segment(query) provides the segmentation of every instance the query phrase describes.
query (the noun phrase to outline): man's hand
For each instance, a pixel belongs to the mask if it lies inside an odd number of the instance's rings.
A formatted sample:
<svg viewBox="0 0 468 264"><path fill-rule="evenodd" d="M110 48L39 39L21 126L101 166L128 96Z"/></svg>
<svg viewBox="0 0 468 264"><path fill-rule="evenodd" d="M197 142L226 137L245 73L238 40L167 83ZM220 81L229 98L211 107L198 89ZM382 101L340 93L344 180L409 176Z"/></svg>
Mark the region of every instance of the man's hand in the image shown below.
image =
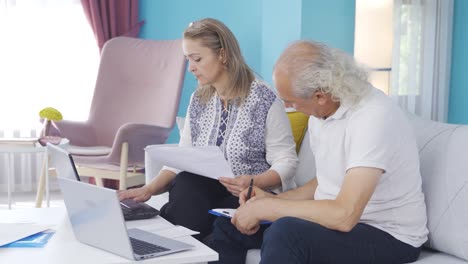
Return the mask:
<svg viewBox="0 0 468 264"><path fill-rule="evenodd" d="M132 199L139 202L145 202L150 199L153 193L146 184L145 186L138 188L131 189L127 190L122 190L118 191L118 197L120 201L124 200L125 199Z"/></svg>
<svg viewBox="0 0 468 264"><path fill-rule="evenodd" d="M239 195L243 190L248 189L252 175L241 175L234 178L220 177L219 178L219 182L226 187L226 188L231 194L235 196L239 196Z"/></svg>
<svg viewBox="0 0 468 264"><path fill-rule="evenodd" d="M256 211L259 209L255 207L254 203L249 203L240 206L236 211L235 215L232 217L231 222L242 234L249 235L255 234L259 230L260 226L260 220L256 216Z"/></svg>

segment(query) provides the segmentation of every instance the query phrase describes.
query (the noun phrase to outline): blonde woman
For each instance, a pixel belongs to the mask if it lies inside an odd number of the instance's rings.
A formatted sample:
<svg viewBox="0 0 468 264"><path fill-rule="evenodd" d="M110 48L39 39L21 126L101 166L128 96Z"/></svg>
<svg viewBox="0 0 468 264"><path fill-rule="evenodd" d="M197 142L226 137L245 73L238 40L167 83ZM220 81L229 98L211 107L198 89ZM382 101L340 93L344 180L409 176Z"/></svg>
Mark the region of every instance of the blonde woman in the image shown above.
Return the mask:
<svg viewBox="0 0 468 264"><path fill-rule="evenodd" d="M236 39L232 32L222 22L209 18L190 23L183 34L183 51L188 61L188 70L198 79L198 88L192 95L179 145L184 146L219 146L236 177L232 179L220 176L219 181L191 173L170 168L165 166L153 181L140 188L121 192L120 199L133 198L139 201L146 201L152 196L169 191L169 202L161 208L161 215L174 224L181 225L200 232L199 240L211 232L214 216L208 214L208 210L214 208L238 208L238 194L247 188L252 178L254 186L262 189L283 191L295 187L293 177L297 162L294 143L290 126L282 103L272 90L256 79L254 73L245 62Z"/></svg>

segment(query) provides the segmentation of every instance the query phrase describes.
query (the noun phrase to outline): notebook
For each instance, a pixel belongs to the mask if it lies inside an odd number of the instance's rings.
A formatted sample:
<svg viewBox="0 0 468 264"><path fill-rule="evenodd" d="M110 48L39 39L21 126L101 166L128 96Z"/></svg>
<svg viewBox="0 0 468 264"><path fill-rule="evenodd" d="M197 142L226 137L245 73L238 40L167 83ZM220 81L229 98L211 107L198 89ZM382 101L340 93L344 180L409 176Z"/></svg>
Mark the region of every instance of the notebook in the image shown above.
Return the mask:
<svg viewBox="0 0 468 264"><path fill-rule="evenodd" d="M72 155L62 148L51 144L47 144L47 150L50 156L51 160L51 167L54 167L56 169L58 177L72 180L81 181L74 162ZM152 207L145 203L137 202L132 199L128 199L120 202L122 209L123 214L126 221L131 220L148 219L157 216L160 212L156 209Z"/></svg>
<svg viewBox="0 0 468 264"><path fill-rule="evenodd" d="M163 237L140 229L134 228L127 230L116 191L111 189L100 187L71 179L68 179L59 177L58 180L63 196L68 215L74 234L78 241L130 259L140 260L150 258L186 250L193 248L195 246L175 240Z"/></svg>

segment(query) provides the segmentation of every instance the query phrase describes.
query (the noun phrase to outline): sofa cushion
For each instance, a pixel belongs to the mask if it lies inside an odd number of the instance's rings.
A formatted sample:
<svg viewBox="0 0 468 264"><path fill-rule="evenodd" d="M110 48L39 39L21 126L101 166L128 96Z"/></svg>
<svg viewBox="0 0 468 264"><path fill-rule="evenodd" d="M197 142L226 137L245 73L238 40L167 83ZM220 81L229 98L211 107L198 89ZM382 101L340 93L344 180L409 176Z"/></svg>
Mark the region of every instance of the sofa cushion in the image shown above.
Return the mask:
<svg viewBox="0 0 468 264"><path fill-rule="evenodd" d="M441 252L433 251L429 249L424 249L421 253L420 257L419 258L414 264L467 264L467 262L463 260L458 258Z"/></svg>
<svg viewBox="0 0 468 264"><path fill-rule="evenodd" d="M463 260L453 256L443 253L435 251L428 249L424 249L421 253L419 259L413 264L467 264L467 262ZM248 251L246 258L246 264L258 264L260 261L260 249L252 249Z"/></svg>
<svg viewBox="0 0 468 264"><path fill-rule="evenodd" d="M417 138L421 164L422 186L427 208L429 239L425 246L468 260L468 212L467 208L468 202L468 160L467 156L468 144L468 125L449 125L420 119L416 117L411 117Z"/></svg>

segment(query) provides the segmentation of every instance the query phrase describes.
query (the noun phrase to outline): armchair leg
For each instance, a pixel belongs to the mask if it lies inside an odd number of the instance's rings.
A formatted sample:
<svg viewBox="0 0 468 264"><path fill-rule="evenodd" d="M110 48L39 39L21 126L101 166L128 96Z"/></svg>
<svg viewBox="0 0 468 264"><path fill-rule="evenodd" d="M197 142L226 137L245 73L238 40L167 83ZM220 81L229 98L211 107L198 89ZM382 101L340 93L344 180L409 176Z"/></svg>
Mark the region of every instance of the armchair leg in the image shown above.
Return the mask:
<svg viewBox="0 0 468 264"><path fill-rule="evenodd" d="M47 178L46 171L47 167L45 159L49 157L45 156L44 158L41 170L41 173L37 189L36 200L35 207L37 208L41 208L42 204L45 186L46 176Z"/></svg>
<svg viewBox="0 0 468 264"><path fill-rule="evenodd" d="M104 187L103 179L100 177L94 177L96 185L96 186L103 187Z"/></svg>
<svg viewBox="0 0 468 264"><path fill-rule="evenodd" d="M128 142L124 142L123 144L122 142L121 153L120 168L120 172L119 189L121 190L125 190L127 187L127 180L128 160Z"/></svg>

